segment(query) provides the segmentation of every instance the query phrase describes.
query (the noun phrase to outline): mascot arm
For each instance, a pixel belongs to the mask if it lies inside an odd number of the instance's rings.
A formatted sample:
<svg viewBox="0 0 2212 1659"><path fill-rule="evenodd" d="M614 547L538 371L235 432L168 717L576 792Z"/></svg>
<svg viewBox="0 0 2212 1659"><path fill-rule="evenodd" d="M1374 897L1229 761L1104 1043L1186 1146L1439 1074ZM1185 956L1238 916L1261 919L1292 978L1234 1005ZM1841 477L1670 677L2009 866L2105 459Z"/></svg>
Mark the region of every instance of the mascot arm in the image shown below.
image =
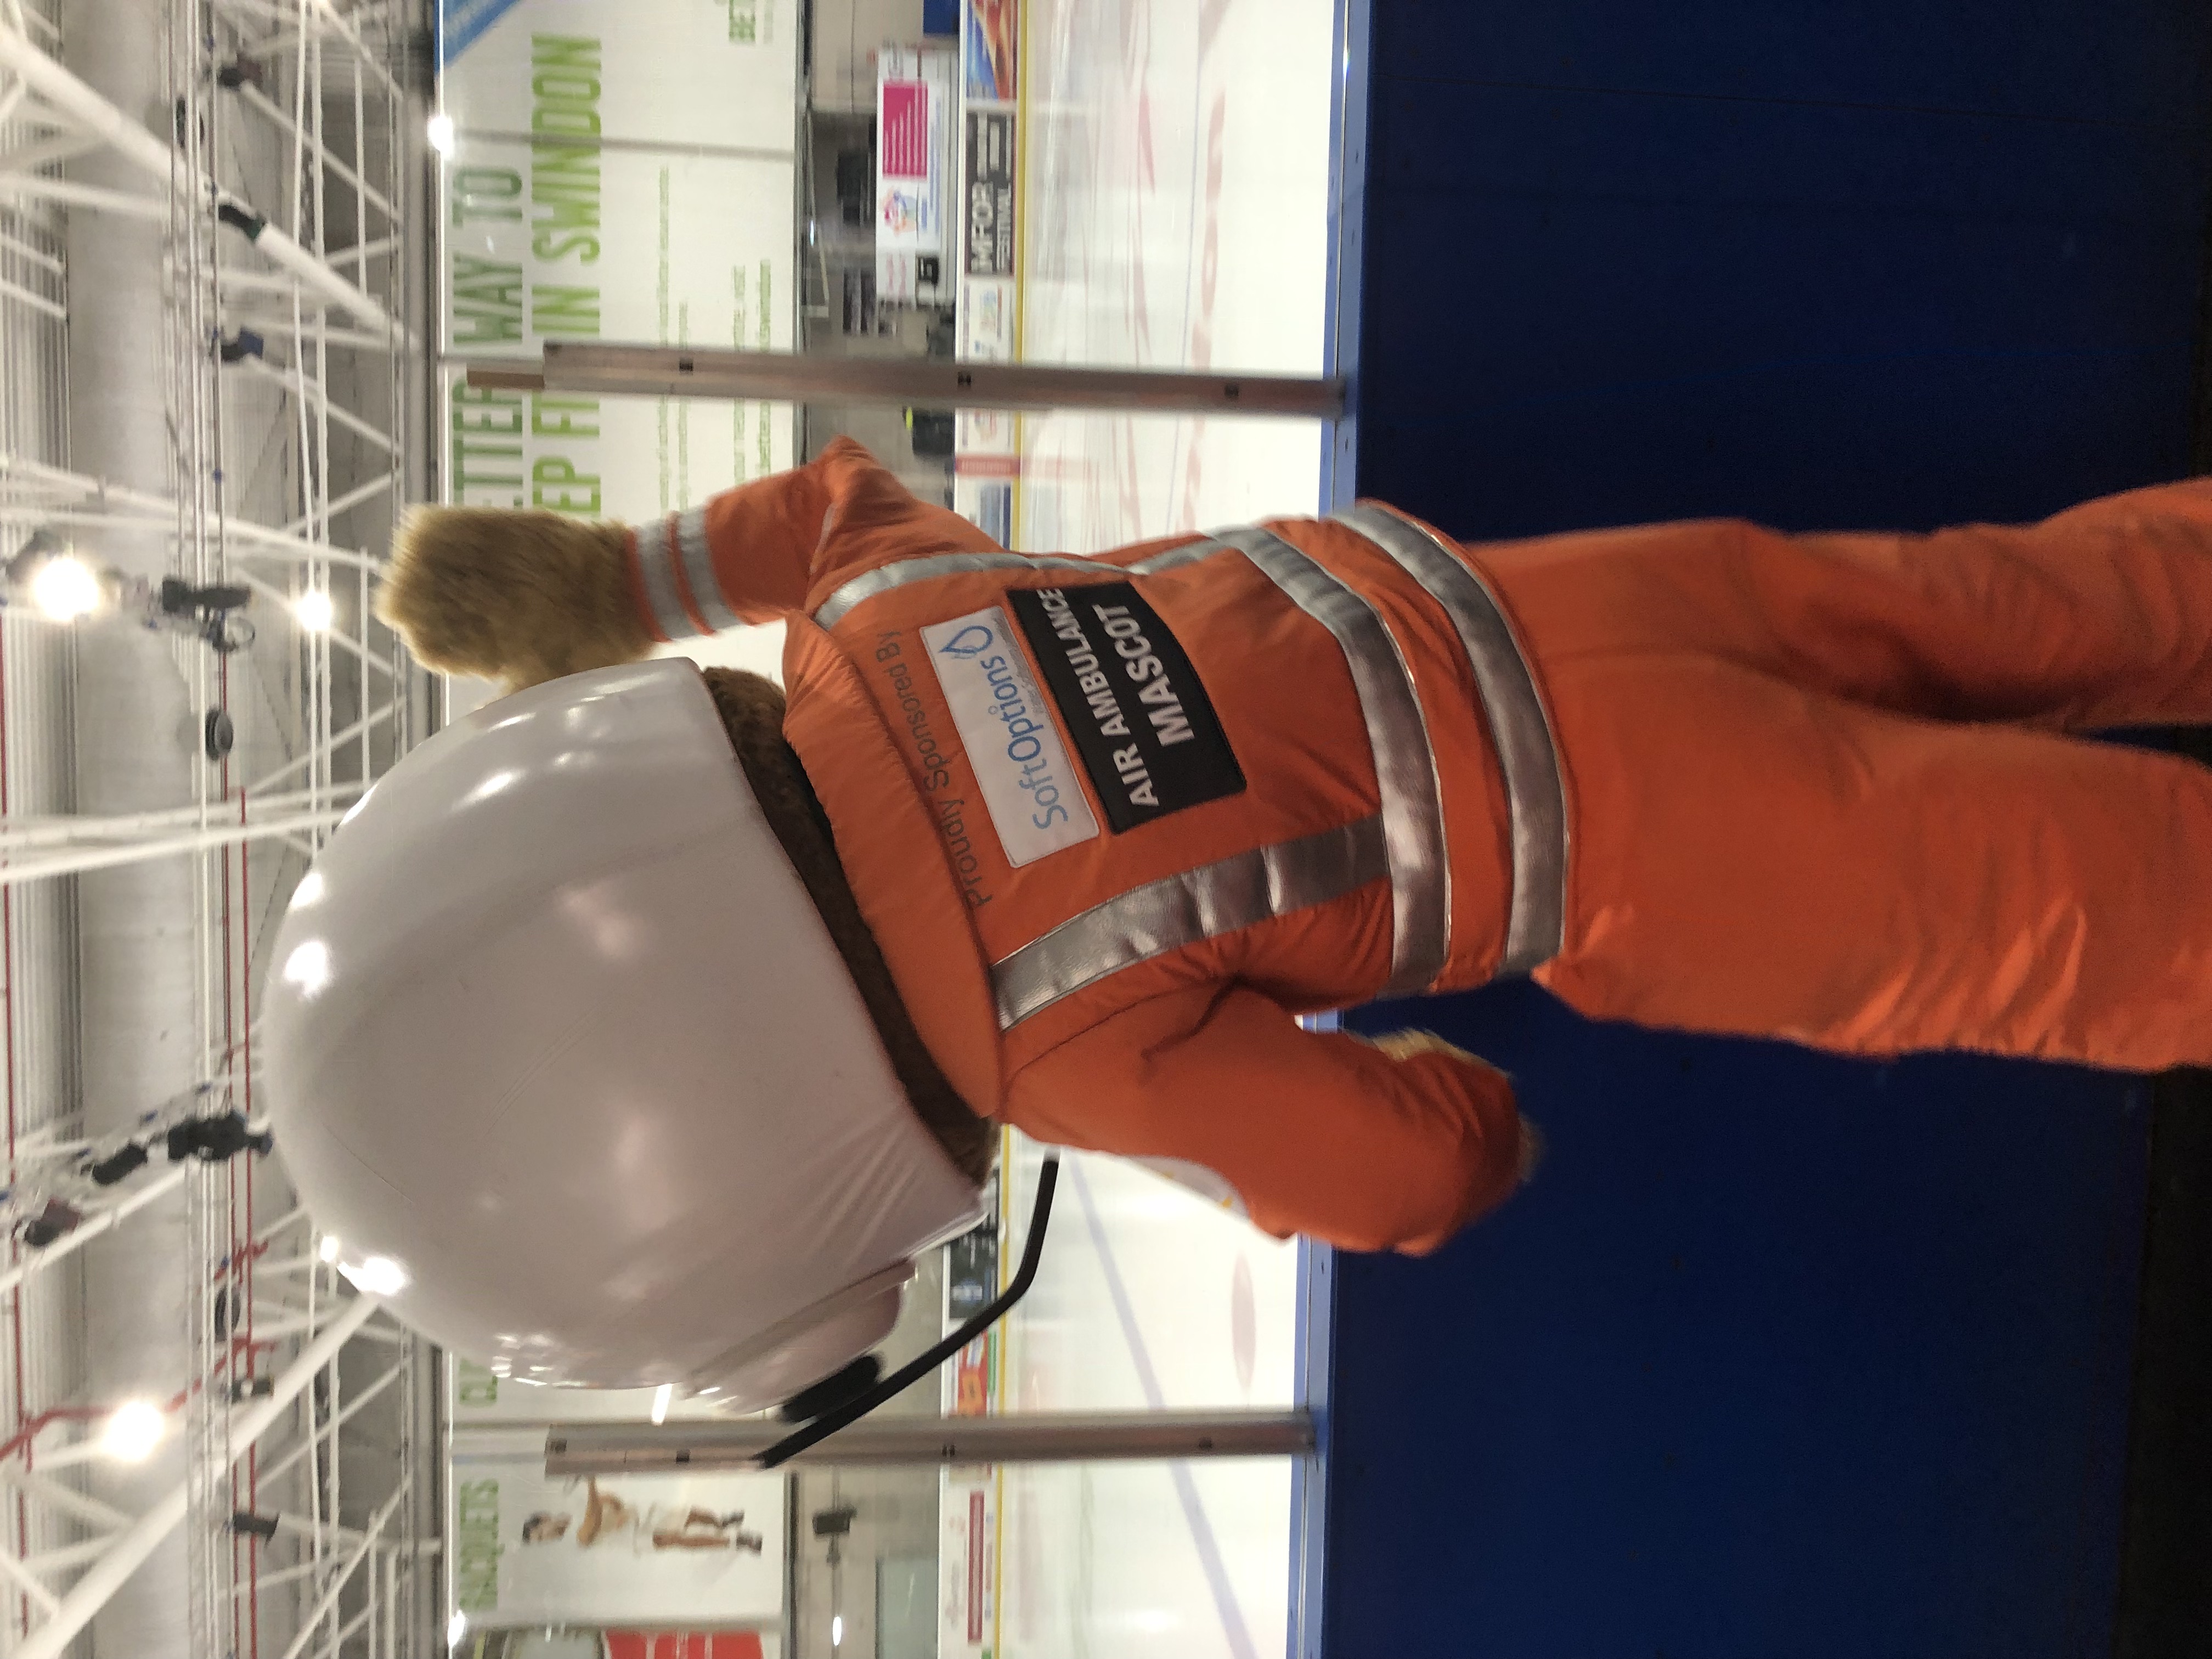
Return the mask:
<svg viewBox="0 0 2212 1659"><path fill-rule="evenodd" d="M770 622L784 612L805 607L815 588L833 586L850 573L892 559L951 551L998 552L998 544L965 518L916 497L859 443L842 436L805 466L727 490L708 501L704 510L707 540L718 588L731 609L747 622Z"/></svg>
<svg viewBox="0 0 2212 1659"><path fill-rule="evenodd" d="M675 592L703 553L726 607L744 621L767 622L805 605L810 592L871 564L942 551L996 551L996 544L963 518L919 501L858 444L841 437L808 465L720 493L699 509L636 526L581 520L553 512L470 507L422 507L411 512L399 530L379 599L379 615L405 638L419 661L435 671L491 679L512 691L561 676L640 659L667 636L659 622L685 631L712 631L711 607L669 599L658 621L648 589L655 580Z"/></svg>
<svg viewBox="0 0 2212 1659"><path fill-rule="evenodd" d="M1413 1034L1372 1043L1346 1033L1307 1033L1271 998L1246 986L1196 986L1133 1006L1025 1065L1011 1080L1004 1116L1036 1139L1125 1156L1177 1159L1206 1166L1233 1187L1255 1224L1279 1237L1300 1232L1345 1249L1427 1254L1513 1191L1527 1169L1528 1139L1505 1075L1437 1040Z"/></svg>

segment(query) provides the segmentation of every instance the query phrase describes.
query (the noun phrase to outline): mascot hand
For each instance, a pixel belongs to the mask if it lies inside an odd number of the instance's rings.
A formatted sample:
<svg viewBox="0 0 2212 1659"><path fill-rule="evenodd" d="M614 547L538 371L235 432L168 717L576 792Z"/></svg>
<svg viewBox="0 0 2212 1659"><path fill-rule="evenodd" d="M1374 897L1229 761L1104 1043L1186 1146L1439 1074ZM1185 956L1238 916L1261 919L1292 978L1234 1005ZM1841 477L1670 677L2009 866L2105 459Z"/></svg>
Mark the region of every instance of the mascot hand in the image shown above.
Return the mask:
<svg viewBox="0 0 2212 1659"><path fill-rule="evenodd" d="M491 679L510 692L566 675L636 660L648 654L653 643L632 603L626 566L628 532L620 524L586 522L546 511L426 507L410 513L398 532L378 604L380 618L404 638L417 660L434 671Z"/></svg>
<svg viewBox="0 0 2212 1659"><path fill-rule="evenodd" d="M1403 1060L1422 1055L1440 1055L1495 1072L1486 1061L1427 1031L1406 1030L1381 1035L1370 1039L1374 1046L1395 1060ZM1524 1117L1519 1121L1520 1138L1517 1159L1519 1180L1522 1185L1532 1180L1543 1159L1547 1146L1540 1129Z"/></svg>

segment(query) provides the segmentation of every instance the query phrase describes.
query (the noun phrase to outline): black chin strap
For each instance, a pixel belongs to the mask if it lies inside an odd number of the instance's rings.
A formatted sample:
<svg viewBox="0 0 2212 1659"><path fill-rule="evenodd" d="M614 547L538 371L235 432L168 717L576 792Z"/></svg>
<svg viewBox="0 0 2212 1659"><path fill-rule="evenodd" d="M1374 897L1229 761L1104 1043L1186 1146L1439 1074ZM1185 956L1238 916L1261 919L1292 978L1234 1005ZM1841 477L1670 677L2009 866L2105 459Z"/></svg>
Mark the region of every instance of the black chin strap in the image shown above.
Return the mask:
<svg viewBox="0 0 2212 1659"><path fill-rule="evenodd" d="M1059 1156L1048 1154L1040 1170L1036 1193L1022 1257L1014 1277L998 1297L928 1350L857 1397L831 1409L769 1447L755 1460L757 1468L772 1470L869 1413L973 1341L1018 1304L1030 1287L1037 1272L1059 1173Z"/></svg>

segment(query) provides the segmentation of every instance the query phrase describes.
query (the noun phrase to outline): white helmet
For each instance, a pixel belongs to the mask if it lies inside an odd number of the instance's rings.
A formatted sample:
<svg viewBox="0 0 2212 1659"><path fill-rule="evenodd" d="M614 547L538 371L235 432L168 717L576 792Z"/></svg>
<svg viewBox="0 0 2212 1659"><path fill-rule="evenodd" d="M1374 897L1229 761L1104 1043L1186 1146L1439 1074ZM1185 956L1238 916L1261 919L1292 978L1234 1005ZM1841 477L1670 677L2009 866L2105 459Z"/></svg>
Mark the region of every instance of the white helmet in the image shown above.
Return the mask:
<svg viewBox="0 0 2212 1659"><path fill-rule="evenodd" d="M566 678L490 704L410 754L354 808L295 892L277 938L263 1024L273 1126L287 1170L354 1280L434 1340L525 1382L618 1387L669 1384L749 1410L775 1403L838 1371L889 1334L915 1255L975 1224L981 1197L912 1111L836 945L753 798L696 667L668 659Z"/></svg>

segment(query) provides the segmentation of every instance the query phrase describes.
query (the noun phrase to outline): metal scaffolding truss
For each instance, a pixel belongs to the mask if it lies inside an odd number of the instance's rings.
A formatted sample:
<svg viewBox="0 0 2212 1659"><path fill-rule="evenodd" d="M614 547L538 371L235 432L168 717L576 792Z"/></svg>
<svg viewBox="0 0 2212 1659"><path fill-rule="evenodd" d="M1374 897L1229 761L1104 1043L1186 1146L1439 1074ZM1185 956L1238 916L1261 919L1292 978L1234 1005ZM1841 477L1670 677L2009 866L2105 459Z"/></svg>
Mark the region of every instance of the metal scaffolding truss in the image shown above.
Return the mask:
<svg viewBox="0 0 2212 1659"><path fill-rule="evenodd" d="M250 592L251 640L171 629L166 644L194 714L195 786L185 797L122 814L77 811L72 723L91 715L73 667L82 629L138 627L131 612L63 628L0 606L0 940L9 1153L0 1296L0 1656L60 1656L181 1536L189 1578L175 1651L251 1659L428 1652L438 1641L434 1356L340 1279L272 1160L167 1161L163 1137L178 1125L231 1115L256 1129L253 1009L274 921L297 877L352 801L428 728L428 684L371 614L372 591L389 526L427 460L421 337L424 297L404 254L422 234L422 97L408 83L422 6L313 0L147 0L174 128L161 131L76 73L54 0L0 1L0 560L42 534L85 554L126 539L165 549L167 574L195 590ZM88 1130L75 1058L77 882L172 860L190 867L197 925L161 948L190 953L199 1085L181 1098L148 1103L132 1134ZM136 274L163 314L167 489L109 480L71 456L69 368L72 288L123 277L70 265L71 215L142 222L159 234L160 270ZM178 1310L171 1370L135 1401L104 1396L80 1343L87 1259L184 1239L194 1305ZM135 1509L93 1491L131 1407L155 1408L174 1485ZM125 1143L147 1146L145 1167L94 1180ZM123 1038L85 1025L84 1045Z"/></svg>
<svg viewBox="0 0 2212 1659"><path fill-rule="evenodd" d="M0 27L0 68L14 77L4 106L8 116L42 134L0 158L0 188L15 198L55 201L166 221L178 195L235 225L293 289L311 293L310 308L337 307L380 341L408 341L408 332L363 284L369 237L355 237L349 255L356 270L346 274L328 257L323 225L317 220L311 248L299 239L299 219L309 204L295 192L293 230L275 223L202 164L202 132L187 130L180 144L157 136L71 73L36 37L31 12L18 3ZM345 37L359 88L372 72L395 97L397 83L335 8L325 3L299 8L308 26L296 33L301 108L289 116L241 78L237 89L251 94L255 108L289 130L299 159L313 152L313 166L295 158L294 179L310 186L315 208L323 205L323 173L343 165L321 143L322 63L325 31ZM145 176L149 192L135 195L76 184L52 175L57 165L106 146ZM356 187L364 217L374 199L387 240L393 228L391 196ZM211 16L227 17L240 55L232 64L252 63L250 43L235 38L236 20L242 8L221 8ZM354 182L362 179L358 165L347 173Z"/></svg>

